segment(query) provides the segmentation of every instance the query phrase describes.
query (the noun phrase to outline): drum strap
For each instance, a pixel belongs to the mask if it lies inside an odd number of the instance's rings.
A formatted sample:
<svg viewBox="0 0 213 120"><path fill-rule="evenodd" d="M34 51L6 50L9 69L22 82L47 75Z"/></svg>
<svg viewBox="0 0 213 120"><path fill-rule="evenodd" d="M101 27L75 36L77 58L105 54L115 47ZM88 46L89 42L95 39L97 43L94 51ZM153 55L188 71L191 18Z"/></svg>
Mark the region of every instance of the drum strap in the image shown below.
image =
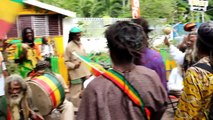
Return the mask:
<svg viewBox="0 0 213 120"><path fill-rule="evenodd" d="M145 107L144 103L137 90L130 84L128 80L125 79L125 77L116 71L112 69L111 69L107 71L102 74L105 77L109 80L111 81L125 93L132 101L134 103L138 106L139 106L141 110L143 115L146 120L150 120L151 113L148 109L148 108Z"/></svg>
<svg viewBox="0 0 213 120"><path fill-rule="evenodd" d="M8 107L7 108L7 120L12 120L10 111Z"/></svg>

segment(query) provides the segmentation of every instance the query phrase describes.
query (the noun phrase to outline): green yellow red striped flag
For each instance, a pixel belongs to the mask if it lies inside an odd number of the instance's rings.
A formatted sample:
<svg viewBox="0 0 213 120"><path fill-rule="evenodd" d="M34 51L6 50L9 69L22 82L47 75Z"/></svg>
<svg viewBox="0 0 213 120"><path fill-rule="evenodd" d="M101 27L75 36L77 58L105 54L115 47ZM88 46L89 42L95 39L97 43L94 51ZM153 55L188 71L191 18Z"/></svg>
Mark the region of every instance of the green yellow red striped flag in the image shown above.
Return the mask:
<svg viewBox="0 0 213 120"><path fill-rule="evenodd" d="M5 35L9 30L14 23L16 18L16 17L21 10L22 12L23 6L23 0L0 0L0 27L1 25L0 30L0 39L2 39L6 36Z"/></svg>
<svg viewBox="0 0 213 120"><path fill-rule="evenodd" d="M100 65L91 61L90 59L85 56L80 55L75 52L72 53L72 54L79 58L82 62L83 60L83 64L84 62L85 64L89 70L94 74L92 75L98 76L105 72L106 70Z"/></svg>
<svg viewBox="0 0 213 120"><path fill-rule="evenodd" d="M134 103L141 108L141 110L146 120L150 120L151 113L150 112L145 106L143 101L136 89L125 79L125 77L116 71L112 69L111 69L107 71L102 74L104 76L110 80L120 88L133 102Z"/></svg>

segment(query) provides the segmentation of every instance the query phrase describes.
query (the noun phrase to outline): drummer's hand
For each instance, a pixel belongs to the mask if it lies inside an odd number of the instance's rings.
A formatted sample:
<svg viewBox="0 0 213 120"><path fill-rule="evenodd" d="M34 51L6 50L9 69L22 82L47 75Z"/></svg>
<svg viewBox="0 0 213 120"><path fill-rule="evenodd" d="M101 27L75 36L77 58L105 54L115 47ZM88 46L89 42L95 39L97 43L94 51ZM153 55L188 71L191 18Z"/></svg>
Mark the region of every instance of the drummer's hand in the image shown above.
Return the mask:
<svg viewBox="0 0 213 120"><path fill-rule="evenodd" d="M44 118L40 115L36 113L32 113L31 118L33 120L44 120Z"/></svg>
<svg viewBox="0 0 213 120"><path fill-rule="evenodd" d="M20 63L21 61L27 59L27 50L28 49L24 48L21 50L23 51L19 58Z"/></svg>
<svg viewBox="0 0 213 120"><path fill-rule="evenodd" d="M23 51L21 55L20 54L19 58L15 59L15 63L21 63L22 61L27 59L27 50L25 49L23 49Z"/></svg>
<svg viewBox="0 0 213 120"><path fill-rule="evenodd" d="M170 43L167 37L165 37L164 40L164 44L168 46L169 48L170 44Z"/></svg>

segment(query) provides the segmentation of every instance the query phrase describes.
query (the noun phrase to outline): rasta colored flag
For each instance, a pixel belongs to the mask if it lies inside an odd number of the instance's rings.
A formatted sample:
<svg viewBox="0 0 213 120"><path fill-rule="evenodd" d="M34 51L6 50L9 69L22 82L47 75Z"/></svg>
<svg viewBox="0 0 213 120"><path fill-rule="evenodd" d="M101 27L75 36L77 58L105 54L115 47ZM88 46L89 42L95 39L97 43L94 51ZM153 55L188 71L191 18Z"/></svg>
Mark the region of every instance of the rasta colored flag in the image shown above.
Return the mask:
<svg viewBox="0 0 213 120"><path fill-rule="evenodd" d="M82 63L86 63L85 64L90 71L96 76L98 76L105 72L106 70L100 65L91 61L88 57L80 55L75 52L73 52L73 56L74 55L80 59L82 61L84 62Z"/></svg>
<svg viewBox="0 0 213 120"><path fill-rule="evenodd" d="M12 26L15 21L16 17L18 14L23 8L23 0L0 0L0 39L3 39L5 35L9 30L11 26Z"/></svg>

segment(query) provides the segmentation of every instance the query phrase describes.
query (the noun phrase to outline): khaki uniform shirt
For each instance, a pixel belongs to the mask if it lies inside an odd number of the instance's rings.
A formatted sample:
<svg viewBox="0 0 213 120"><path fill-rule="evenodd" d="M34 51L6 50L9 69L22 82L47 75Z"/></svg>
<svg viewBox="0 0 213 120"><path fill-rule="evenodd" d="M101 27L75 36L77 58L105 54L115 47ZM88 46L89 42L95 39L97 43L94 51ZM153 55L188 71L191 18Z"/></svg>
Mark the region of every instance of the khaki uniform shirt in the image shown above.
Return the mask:
<svg viewBox="0 0 213 120"><path fill-rule="evenodd" d="M74 52L75 52L80 55L86 55L86 53L84 49L81 44L77 45L75 42L71 41L72 42L69 42L66 48L65 53L65 63L68 69L69 74L69 78L70 76L71 80L74 80L79 79L83 77L88 76L91 74L89 70L86 66L82 61L72 54ZM74 68L76 64L79 64L81 62L80 66L77 68L76 69Z"/></svg>

